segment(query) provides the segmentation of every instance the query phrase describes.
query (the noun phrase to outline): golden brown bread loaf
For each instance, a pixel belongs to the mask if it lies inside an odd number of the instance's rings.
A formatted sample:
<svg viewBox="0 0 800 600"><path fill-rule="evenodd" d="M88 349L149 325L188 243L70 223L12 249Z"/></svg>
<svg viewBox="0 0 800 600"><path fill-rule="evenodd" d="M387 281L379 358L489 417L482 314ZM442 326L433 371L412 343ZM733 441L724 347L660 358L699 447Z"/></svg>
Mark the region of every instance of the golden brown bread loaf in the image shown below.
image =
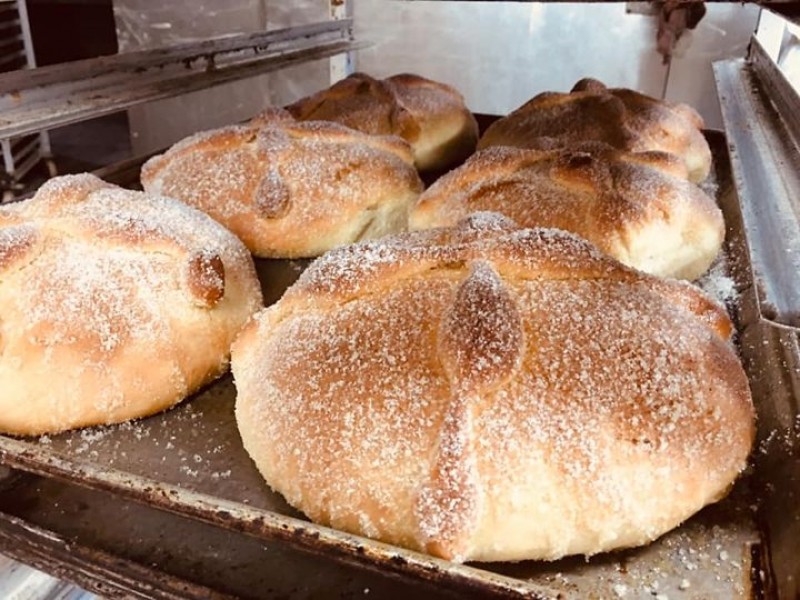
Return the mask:
<svg viewBox="0 0 800 600"><path fill-rule="evenodd" d="M411 144L417 168L424 171L440 170L459 163L474 151L478 138L478 125L472 113L468 110L460 93L448 85L410 74L399 74L380 81L362 73L355 73L326 89L286 107L297 119L334 121L372 135L398 135Z"/></svg>
<svg viewBox="0 0 800 600"><path fill-rule="evenodd" d="M600 82L592 79L585 79L578 82L569 94L546 92L538 95L510 114L492 124L483 135L478 144L479 149L495 146L536 147L538 137L551 138L565 146L586 141L601 141L621 150L636 152L655 150L667 152L680 156L686 163L690 180L697 182L704 180L708 175L711 163L710 149L702 133L703 121L699 114L687 105L668 103L625 88L610 89Z"/></svg>
<svg viewBox="0 0 800 600"><path fill-rule="evenodd" d="M314 122L298 123L283 109L273 109L254 119L249 125L227 127L194 135L178 143L164 154L151 159L142 167L141 180L146 191L179 199L203 211L235 233L257 256L291 258L316 256L334 247L407 229L407 212L423 187L415 170L408 145L399 138L370 136L334 123Z"/></svg>
<svg viewBox="0 0 800 600"><path fill-rule="evenodd" d="M573 232L627 265L659 276L694 279L706 272L719 252L725 236L723 216L713 200L695 185L686 180L684 163L675 156L660 152L626 153L600 143L582 143L566 149L542 150L495 147L480 151L459 168L442 177L420 197L408 220L411 229L452 226L470 213L482 211L498 211L525 227L551 227Z"/></svg>
<svg viewBox="0 0 800 600"><path fill-rule="evenodd" d="M555 558L644 544L674 527L708 503L721 499L744 466L755 433L748 383L729 340L731 325L724 311L690 285L640 274L601 254L575 236L556 230L518 228L500 216L479 213L455 228L432 229L341 248L316 261L278 303L258 314L233 345L232 368L237 388L236 417L244 445L268 483L314 521L450 559L488 561Z"/></svg>
<svg viewBox="0 0 800 600"><path fill-rule="evenodd" d="M166 409L227 370L231 342L245 322L263 303L251 256L238 239L207 216L176 201L118 188L89 175L58 177L44 184L33 199L0 209L0 431L28 435L62 431L69 428L119 422Z"/></svg>

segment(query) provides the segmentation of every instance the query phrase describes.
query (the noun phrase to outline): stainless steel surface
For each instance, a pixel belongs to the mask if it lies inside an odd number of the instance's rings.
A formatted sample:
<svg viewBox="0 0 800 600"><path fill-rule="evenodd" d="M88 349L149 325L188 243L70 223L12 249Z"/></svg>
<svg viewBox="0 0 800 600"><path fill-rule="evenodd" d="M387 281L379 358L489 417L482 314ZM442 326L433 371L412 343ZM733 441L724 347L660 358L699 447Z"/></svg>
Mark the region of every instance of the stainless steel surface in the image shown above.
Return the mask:
<svg viewBox="0 0 800 600"><path fill-rule="evenodd" d="M760 407L758 426L758 450L754 455L759 488L763 490L760 515L768 541L769 559L767 587L775 598L790 600L800 597L800 442L800 348L797 329L786 324L796 325L796 308L783 306L784 314L774 313L768 296L764 307L765 286L759 286L747 296L750 312L767 317L753 319L741 332L741 345L745 360L752 365L753 385L770 399ZM796 292L797 273L782 271L790 266L769 254L777 248L790 253L796 248L797 221L800 138L800 98L775 61L780 55L781 37L769 36L769 24L784 25L776 16L767 14L768 18L759 27L758 39L751 47L751 62L746 65L731 65L726 75L743 83L756 110L745 116L747 124L743 131L731 132L731 142L737 184L745 191L756 189L761 194L760 211L755 213L756 223L750 226L761 230L761 238L751 243L750 252L768 273L756 273L755 281L765 281L785 293ZM741 101L735 94L722 100L723 107L733 114ZM774 170L756 173L759 166L752 152L758 152L760 160L772 163Z"/></svg>
<svg viewBox="0 0 800 600"><path fill-rule="evenodd" d="M664 100L687 103L694 108L703 116L707 127L722 128L722 119L715 88L712 62L720 60L745 57L750 39L758 22L760 10L756 5L710 3L706 5L707 12L695 29L684 32L677 44L672 56Z"/></svg>
<svg viewBox="0 0 800 600"><path fill-rule="evenodd" d="M357 52L357 68L379 78L402 72L411 72L450 84L460 91L473 112L503 115L518 107L534 95L547 90L568 91L578 79L588 76L597 78L611 85L629 87L654 96L661 96L667 72L655 50L656 21L652 17L626 13L624 3L570 4L469 2L386 2L382 0L355 0L355 38L372 42L372 47Z"/></svg>
<svg viewBox="0 0 800 600"><path fill-rule="evenodd" d="M752 270L750 278L755 284L743 293L742 312L751 316L740 326L740 346L758 404L758 433L756 450L753 455L756 484L761 491L759 517L765 533L768 563L763 570L766 597L790 600L800 597L800 429L800 344L798 340L800 279L797 269L800 246L800 153L797 134L800 111L797 94L793 93L760 41L754 40L751 50L751 63L732 61L714 64L723 115L725 119L735 183L741 197L749 199L742 204L740 229L747 237L749 247L740 253L750 264L739 268Z"/></svg>
<svg viewBox="0 0 800 600"><path fill-rule="evenodd" d="M20 32L24 47L27 61L27 65L30 69L36 66L36 62L27 8L27 0L17 0L15 4L17 9Z"/></svg>
<svg viewBox="0 0 800 600"><path fill-rule="evenodd" d="M14 189L23 177L27 174L44 158L49 157L50 149L48 133L44 131L29 136L1 139L4 170L7 176L2 185L3 197L12 196ZM15 0L4 5L4 9L16 11L16 18L5 20L0 26L0 45L4 49L0 53L0 62L5 68L30 69L35 67L36 63L27 10L26 0ZM21 42L22 50L15 49ZM8 64L16 60L18 65Z"/></svg>
<svg viewBox="0 0 800 600"><path fill-rule="evenodd" d="M67 82L76 88L96 86L91 80L106 76L116 75L124 78L150 70L162 69L177 64L191 69L190 63L198 60L203 68L212 68L228 61L239 61L245 53L256 53L277 48L283 49L300 46L304 43L348 39L352 21L346 20L327 21L300 26L243 35L221 36L213 39L194 42L187 42L168 47L81 60L72 62L5 74L0 80L0 94L30 90L48 96L49 86ZM9 102L8 98L2 97L3 104ZM22 97L17 99L18 103L28 98Z"/></svg>
<svg viewBox="0 0 800 600"><path fill-rule="evenodd" d="M330 69L330 84L333 84L353 73L355 70L355 52L348 53L331 58L329 67ZM332 19L341 19L345 18L352 19L354 14L354 0L329 0L329 8Z"/></svg>
<svg viewBox="0 0 800 600"><path fill-rule="evenodd" d="M111 492L152 506L284 546L302 549L336 560L411 579L434 581L443 588L509 597L640 598L676 594L688 598L748 598L752 596L751 565L760 548L748 479L742 479L728 499L701 512L687 523L647 547L584 559L570 559L552 563L526 562L515 564L458 565L311 524L268 489L242 448L233 417L234 388L228 376L168 413L130 424L85 430L30 441L0 436L0 461L15 467ZM747 289L746 258L737 244L738 203L727 166L723 138L714 136L717 197L731 226L728 249L740 289ZM268 302L274 302L306 265L296 261L257 261Z"/></svg>
<svg viewBox="0 0 800 600"><path fill-rule="evenodd" d="M765 94L781 117L784 124L791 134L795 148L800 148L800 81L791 81L787 75L768 54L755 36L751 43L748 63L763 86Z"/></svg>
<svg viewBox="0 0 800 600"><path fill-rule="evenodd" d="M800 117L796 94L794 98L795 107L783 114L775 108L781 108L780 80L776 79L769 83L757 74L756 66L741 60L714 63L715 76L728 138L734 177L740 196L749 200L742 205L743 219L755 281L757 308L764 319L783 326L800 326L800 153L792 132ZM758 57L759 41L753 40L753 48ZM787 99L786 108L792 101Z"/></svg>
<svg viewBox="0 0 800 600"><path fill-rule="evenodd" d="M724 3L708 4L708 12L695 31L684 33L673 56L669 75L656 48L657 20L654 16L626 13L626 3L533 3L385 2L381 0L356 0L356 39L373 41L371 48L357 52L358 69L381 77L406 70L449 83L463 92L472 111L504 115L535 95L546 90L568 91L578 79L590 76L612 85L632 88L660 98L666 89L667 100L687 102L699 110L709 128L721 128L722 124L714 88L711 60L744 56L757 19L758 7Z"/></svg>
<svg viewBox="0 0 800 600"><path fill-rule="evenodd" d="M282 106L330 85L330 63L346 55L336 55L330 59L311 62L175 97L136 106L128 110L133 154L144 154L166 147L195 132L223 126L250 118L267 106ZM160 4L149 0L112 0L120 52L132 52L162 47L224 35L237 35L324 21L332 18L329 0L294 0L288 3L277 0L205 0L201 3L191 0L174 0Z"/></svg>
<svg viewBox="0 0 800 600"><path fill-rule="evenodd" d="M238 35L271 29L267 17L267 5L270 0L203 0L200 4L195 0L172 0L168 2L154 2L150 0L112 0L119 50L123 53L140 50L168 47L183 43L199 41L222 35ZM323 15L309 21L286 23L286 27L324 20Z"/></svg>
<svg viewBox="0 0 800 600"><path fill-rule="evenodd" d="M43 572L0 555L0 598L11 600L35 599L40 600L100 600L96 596L69 583L58 579Z"/></svg>
<svg viewBox="0 0 800 600"><path fill-rule="evenodd" d="M0 76L0 138L20 135L118 111L137 104L184 93L278 69L305 61L327 57L356 48L350 33L351 20L342 19L280 30L179 45L171 48L116 55Z"/></svg>
<svg viewBox="0 0 800 600"><path fill-rule="evenodd" d="M786 24L785 20L780 16L768 10L760 12L758 26L755 35L764 49L771 58L777 59L782 45L784 32Z"/></svg>

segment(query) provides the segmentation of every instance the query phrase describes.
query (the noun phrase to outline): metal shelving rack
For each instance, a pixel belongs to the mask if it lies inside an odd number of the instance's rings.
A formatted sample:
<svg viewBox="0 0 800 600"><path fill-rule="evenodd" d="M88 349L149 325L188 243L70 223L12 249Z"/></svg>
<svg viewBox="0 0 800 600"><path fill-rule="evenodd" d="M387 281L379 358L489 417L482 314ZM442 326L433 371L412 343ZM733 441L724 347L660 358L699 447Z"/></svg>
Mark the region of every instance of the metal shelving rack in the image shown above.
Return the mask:
<svg viewBox="0 0 800 600"><path fill-rule="evenodd" d="M25 0L0 0L0 74L20 70L27 73L36 68L26 2ZM22 135L6 136L0 137L0 145L3 157L3 178L1 186L4 200L13 197L15 188L19 186L20 180L36 166L40 161L44 160L51 175L55 175L55 167L51 157L50 141L47 131L33 131Z"/></svg>
<svg viewBox="0 0 800 600"><path fill-rule="evenodd" d="M136 105L270 72L308 61L348 54L361 46L354 41L348 2L338 2L331 6L332 20L301 26L180 44L171 47L113 55L38 68L13 70L0 74L0 138L7 174L15 183L43 157L49 158L50 150L46 130L114 113ZM34 67L31 41L24 1L0 1L0 36L13 28L11 24L26 24L12 40L23 40L28 67ZM348 63L346 58L334 63L332 74L345 75ZM12 19L7 27L2 19L4 9L18 11L19 18ZM6 64L16 67L23 54L16 48ZM4 196L4 201L13 198L13 192ZM0 40L0 53L6 46Z"/></svg>

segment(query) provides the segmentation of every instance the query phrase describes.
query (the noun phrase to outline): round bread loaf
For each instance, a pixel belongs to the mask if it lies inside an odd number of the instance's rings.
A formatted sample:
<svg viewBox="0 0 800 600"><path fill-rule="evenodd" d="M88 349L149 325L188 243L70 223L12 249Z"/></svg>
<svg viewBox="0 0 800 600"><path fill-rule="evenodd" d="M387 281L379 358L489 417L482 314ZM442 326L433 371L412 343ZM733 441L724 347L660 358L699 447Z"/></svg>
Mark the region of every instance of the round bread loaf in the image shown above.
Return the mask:
<svg viewBox="0 0 800 600"><path fill-rule="evenodd" d="M262 307L261 292L250 255L238 239L207 216L176 201L118 188L89 175L57 177L44 184L32 199L0 209L0 432L28 435L57 432L82 426L116 423L168 408L227 370L231 342L253 312Z"/></svg>
<svg viewBox="0 0 800 600"><path fill-rule="evenodd" d="M146 191L176 198L205 212L235 233L254 254L263 257L295 258L317 256L334 247L405 230L408 210L424 187L415 170L409 146L400 138L369 136L338 124L313 121L298 123L283 109L273 109L256 118L248 125L227 127L194 135L178 143L164 154L151 159L142 167L141 180Z"/></svg>
<svg viewBox="0 0 800 600"><path fill-rule="evenodd" d="M729 340L731 325L724 311L688 284L648 276L627 268L570 234L546 229L518 229L501 217L479 213L455 228L432 229L338 249L316 261L278 303L258 314L233 345L232 368L237 388L236 417L244 445L268 484L316 522L457 561L551 559L644 544L674 527L708 503L721 499L744 466L754 436L753 413L747 380Z"/></svg>
<svg viewBox="0 0 800 600"><path fill-rule="evenodd" d="M685 179L685 168L679 158L662 152L626 153L600 143L585 143L558 150L534 150L505 147L494 147L480 151L459 168L442 177L420 197L408 220L411 230L453 225L472 212L495 211L505 215L523 227L551 227L573 232L627 265L658 276L693 279L706 272L719 252L725 236L723 216L713 200L699 188Z"/></svg>
<svg viewBox="0 0 800 600"><path fill-rule="evenodd" d="M451 86L410 74L401 74L382 80L377 80L363 73L355 73L326 89L286 107L297 119L334 121L372 135L398 135L411 144L416 166L422 171L437 171L459 163L474 152L478 138L478 125L472 113L467 109L462 95Z"/></svg>
<svg viewBox="0 0 800 600"><path fill-rule="evenodd" d="M702 133L703 121L699 114L687 105L667 102L624 88L610 89L600 82L592 79L585 79L578 82L569 94L546 92L538 95L510 114L492 124L478 142L478 149L494 146L536 147L538 137L550 138L565 146L586 141L600 141L622 150L633 152L656 150L677 155L685 161L690 179L696 182L704 180L709 174L711 163L710 149Z"/></svg>

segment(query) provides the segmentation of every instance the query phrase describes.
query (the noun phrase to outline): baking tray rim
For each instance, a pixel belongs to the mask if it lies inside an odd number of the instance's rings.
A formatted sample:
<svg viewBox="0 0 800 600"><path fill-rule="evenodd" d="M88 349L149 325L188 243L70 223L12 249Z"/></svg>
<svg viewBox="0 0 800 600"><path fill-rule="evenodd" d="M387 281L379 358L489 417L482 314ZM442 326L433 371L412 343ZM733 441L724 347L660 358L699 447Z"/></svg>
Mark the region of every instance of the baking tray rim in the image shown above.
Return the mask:
<svg viewBox="0 0 800 600"><path fill-rule="evenodd" d="M54 451L41 447L37 457L28 449L25 441L0 435L0 464L46 477L52 477L84 487L112 493L157 509L262 539L283 541L298 549L387 574L404 577L410 575L432 582L447 578L448 584L463 588L543 600L559 597L560 590L464 564L456 563L411 550L345 532L277 512L254 507L116 469L63 458Z"/></svg>

